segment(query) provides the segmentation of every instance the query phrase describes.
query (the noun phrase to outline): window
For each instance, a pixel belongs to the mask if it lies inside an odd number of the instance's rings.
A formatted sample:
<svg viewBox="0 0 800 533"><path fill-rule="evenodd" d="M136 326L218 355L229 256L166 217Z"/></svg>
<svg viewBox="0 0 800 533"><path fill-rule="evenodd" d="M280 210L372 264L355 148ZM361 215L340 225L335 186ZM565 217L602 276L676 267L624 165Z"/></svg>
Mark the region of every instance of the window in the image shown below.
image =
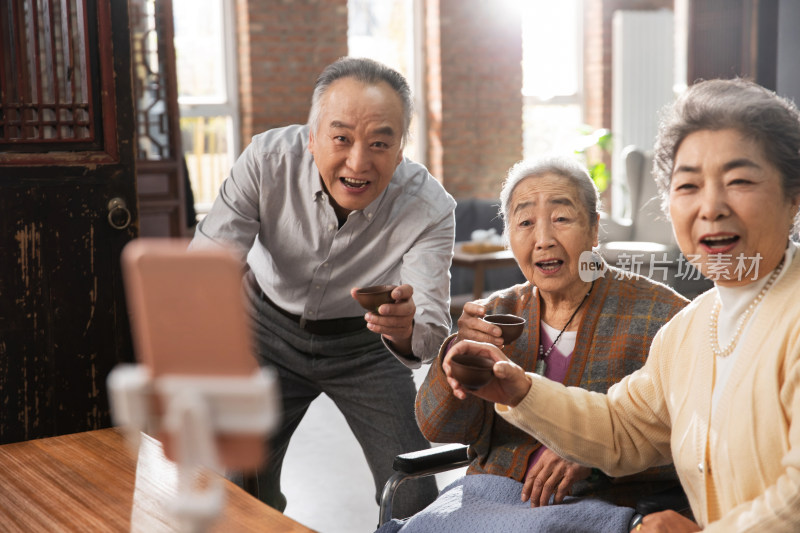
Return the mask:
<svg viewBox="0 0 800 533"><path fill-rule="evenodd" d="M523 132L523 151L526 157L551 151L570 152L580 149L584 134L582 130L583 118L581 31L581 13L579 0L528 0L523 5Z"/></svg>
<svg viewBox="0 0 800 533"><path fill-rule="evenodd" d="M417 71L421 54L416 28L421 28L421 24L416 17L421 16L420 0L348 0L348 41L349 55L356 57L367 57L386 64L404 75L412 89L415 100L414 104L415 110L410 128L410 138L403 154L413 160L424 163L425 153L424 144L425 140L424 113L420 113L424 108L422 77Z"/></svg>
<svg viewBox="0 0 800 533"><path fill-rule="evenodd" d="M238 103L237 98L234 47L235 43L233 27L233 2L222 0L173 0L178 91L178 101L180 106L182 143L198 214L206 213L217 194L222 181L227 175L239 151Z"/></svg>

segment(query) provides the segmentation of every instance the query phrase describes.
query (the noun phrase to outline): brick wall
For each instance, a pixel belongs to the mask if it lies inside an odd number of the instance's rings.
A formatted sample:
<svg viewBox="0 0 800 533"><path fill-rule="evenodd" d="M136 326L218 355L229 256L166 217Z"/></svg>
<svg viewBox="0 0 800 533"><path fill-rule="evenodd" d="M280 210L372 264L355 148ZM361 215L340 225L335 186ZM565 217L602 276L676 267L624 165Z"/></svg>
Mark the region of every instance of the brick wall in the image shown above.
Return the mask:
<svg viewBox="0 0 800 533"><path fill-rule="evenodd" d="M674 4L673 0L584 0L584 76L585 122L596 128L611 128L612 114L612 27L613 15L616 10L623 10L673 9Z"/></svg>
<svg viewBox="0 0 800 533"><path fill-rule="evenodd" d="M427 163L432 172L456 198L474 197L495 198L507 169L522 156L521 35L519 4L516 0L425 0L425 50L428 133ZM306 121L314 79L324 66L347 53L347 0L237 0L237 19L242 141L246 145L252 135L273 127ZM585 25L584 84L587 123L595 127L611 127L611 76L612 18L615 10L673 8L673 0L584 0Z"/></svg>
<svg viewBox="0 0 800 533"><path fill-rule="evenodd" d="M471 197L496 198L507 169L522 157L522 67L521 20L518 2L507 0L425 0L426 12L429 139L428 164L450 193L457 199Z"/></svg>
<svg viewBox="0 0 800 533"><path fill-rule="evenodd" d="M430 172L441 180L444 173L442 166L443 161L442 130L442 99L440 34L439 29L439 0L426 0L424 7L425 11L424 16L425 26L424 30L425 80L424 85L426 93L427 133L427 147L426 162Z"/></svg>
<svg viewBox="0 0 800 533"><path fill-rule="evenodd" d="M347 0L237 0L236 11L242 148L248 144L253 135L271 128L306 122L315 80L324 67L347 53Z"/></svg>

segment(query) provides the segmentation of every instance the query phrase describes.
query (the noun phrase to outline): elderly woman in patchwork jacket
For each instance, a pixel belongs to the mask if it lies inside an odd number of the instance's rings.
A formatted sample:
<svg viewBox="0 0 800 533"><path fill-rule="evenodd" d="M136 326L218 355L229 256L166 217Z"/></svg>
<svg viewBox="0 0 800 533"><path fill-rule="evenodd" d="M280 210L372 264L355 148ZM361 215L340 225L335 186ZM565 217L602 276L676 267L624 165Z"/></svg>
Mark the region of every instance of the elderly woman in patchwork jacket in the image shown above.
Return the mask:
<svg viewBox="0 0 800 533"><path fill-rule="evenodd" d="M631 503L645 492L677 485L674 469L661 469L630 478L611 480L595 471L560 457L495 414L493 404L474 396L459 400L448 383L441 363L448 347L463 339L492 343L523 368L564 384L601 392L643 364L651 342L659 328L688 302L665 285L609 266L591 249L599 243L598 191L585 168L571 158L547 157L518 163L509 172L501 193L501 208L507 241L528 282L493 294L488 300L468 303L458 323L458 333L446 340L416 398L417 419L425 437L434 442L459 442L469 444L472 461L465 477L443 490L436 502L404 524L401 531L452 531L553 530L554 526L571 531L626 531L634 509L613 505ZM509 346L503 346L500 328L481 319L485 314L515 314L527 320L522 336ZM591 494L601 499L571 499L570 505L560 505L569 494Z"/></svg>

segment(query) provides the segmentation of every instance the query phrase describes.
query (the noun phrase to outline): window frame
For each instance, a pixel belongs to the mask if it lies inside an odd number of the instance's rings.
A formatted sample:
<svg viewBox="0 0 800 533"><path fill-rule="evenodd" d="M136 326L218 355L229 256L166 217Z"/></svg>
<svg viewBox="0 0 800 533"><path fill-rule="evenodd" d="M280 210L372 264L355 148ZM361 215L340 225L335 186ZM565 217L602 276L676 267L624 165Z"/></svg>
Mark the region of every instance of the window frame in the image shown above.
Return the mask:
<svg viewBox="0 0 800 533"><path fill-rule="evenodd" d="M239 104L238 81L238 67L236 51L235 12L234 2L223 0L218 0L222 13L222 40L224 48L223 56L226 97L224 101L209 98L203 103L203 98L178 96L178 102L181 118L200 118L229 117L231 122L228 140L228 154L233 162L241 151L241 121ZM210 208L210 203L195 201L195 209L199 216L206 214Z"/></svg>
<svg viewBox="0 0 800 533"><path fill-rule="evenodd" d="M524 110L530 106L541 107L554 107L570 105L574 105L578 107L581 119L581 123L585 123L586 114L584 80L584 71L583 67L585 54L584 47L585 42L583 9L580 0L574 0L576 5L575 14L575 32L577 56L574 66L576 73L576 92L566 95L555 95L549 98L542 98L536 95L522 93L523 105L523 139L525 134ZM526 64L523 49L523 70ZM523 24L523 33L525 28Z"/></svg>

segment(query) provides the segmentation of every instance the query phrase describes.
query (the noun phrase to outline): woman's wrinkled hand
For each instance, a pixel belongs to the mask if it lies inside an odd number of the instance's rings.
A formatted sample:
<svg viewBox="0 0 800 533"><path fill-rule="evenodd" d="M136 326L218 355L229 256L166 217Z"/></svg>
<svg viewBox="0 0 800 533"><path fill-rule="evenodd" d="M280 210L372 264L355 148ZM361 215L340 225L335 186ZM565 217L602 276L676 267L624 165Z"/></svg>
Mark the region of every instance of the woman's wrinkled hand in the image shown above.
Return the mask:
<svg viewBox="0 0 800 533"><path fill-rule="evenodd" d="M649 514L643 517L642 522L633 529L632 532L639 533L692 533L702 531L700 527L693 521L672 510Z"/></svg>
<svg viewBox="0 0 800 533"><path fill-rule="evenodd" d="M486 315L486 310L484 306L476 302L469 302L464 305L462 314L458 321L458 330L456 338L457 341L468 340L487 343L499 346L503 346L502 333L502 329L498 326L489 323L481 319Z"/></svg>
<svg viewBox="0 0 800 533"><path fill-rule="evenodd" d="M530 378L521 367L508 359L498 347L491 344L465 340L455 344L447 353L442 362L442 367L455 396L460 399L466 399L469 393L490 402L515 406L527 395L532 383ZM453 356L463 353L467 353L488 358L495 361L493 368L494 378L486 385L475 391L470 391L464 387L452 376L450 362Z"/></svg>
<svg viewBox="0 0 800 533"><path fill-rule="evenodd" d="M531 507L546 506L554 494L554 504L559 504L563 502L564 497L571 493L571 489L575 482L585 479L591 474L591 469L572 462L562 458L547 448L541 455L536 463L526 474L521 495L522 501L531 501Z"/></svg>

